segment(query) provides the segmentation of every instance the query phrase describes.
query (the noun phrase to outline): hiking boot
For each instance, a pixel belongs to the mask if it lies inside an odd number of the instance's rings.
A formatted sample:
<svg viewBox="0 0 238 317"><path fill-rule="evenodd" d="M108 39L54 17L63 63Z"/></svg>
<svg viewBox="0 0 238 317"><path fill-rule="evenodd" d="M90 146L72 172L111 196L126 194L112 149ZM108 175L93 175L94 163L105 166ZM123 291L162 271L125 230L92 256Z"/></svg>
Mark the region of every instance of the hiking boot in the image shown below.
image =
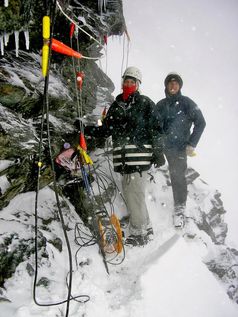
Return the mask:
<svg viewBox="0 0 238 317"><path fill-rule="evenodd" d="M177 204L179 205L175 205L174 209L174 213L177 214L185 214L186 207L185 204Z"/></svg>
<svg viewBox="0 0 238 317"><path fill-rule="evenodd" d="M120 224L121 228L125 229L128 228L129 224L129 222L130 216L126 215L128 216L124 216L124 217L120 219Z"/></svg>
<svg viewBox="0 0 238 317"><path fill-rule="evenodd" d="M154 234L153 229L154 228L151 227L147 228L147 232L146 237L147 235L148 241L149 241L153 240L153 236Z"/></svg>
<svg viewBox="0 0 238 317"><path fill-rule="evenodd" d="M173 224L176 229L183 229L185 224L185 218L183 213L176 213L175 215L174 213L173 220Z"/></svg>
<svg viewBox="0 0 238 317"><path fill-rule="evenodd" d="M186 217L186 229L183 236L190 239L194 239L197 235L199 230L197 226L197 224L196 224L194 219L190 217Z"/></svg>
<svg viewBox="0 0 238 317"><path fill-rule="evenodd" d="M147 244L148 242L148 238L146 234L145 236L139 235L131 235L133 234L129 235L125 241L125 245L129 245L134 247L135 246L143 246Z"/></svg>

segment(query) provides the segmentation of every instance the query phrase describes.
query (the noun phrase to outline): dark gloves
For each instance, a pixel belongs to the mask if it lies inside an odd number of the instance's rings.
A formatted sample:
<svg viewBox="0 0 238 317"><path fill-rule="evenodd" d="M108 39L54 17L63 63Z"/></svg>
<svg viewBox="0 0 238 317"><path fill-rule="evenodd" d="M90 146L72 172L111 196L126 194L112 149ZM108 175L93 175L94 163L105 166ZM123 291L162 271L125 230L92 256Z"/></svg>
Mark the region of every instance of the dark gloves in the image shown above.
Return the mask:
<svg viewBox="0 0 238 317"><path fill-rule="evenodd" d="M156 168L157 168L164 165L166 161L165 160L164 154L162 152L160 153L155 153L157 154L154 153L152 157L152 162Z"/></svg>
<svg viewBox="0 0 238 317"><path fill-rule="evenodd" d="M156 133L152 138L153 154L152 158L152 162L156 168L157 168L164 165L165 163L165 158L163 153L164 145L163 135L159 134L161 133Z"/></svg>

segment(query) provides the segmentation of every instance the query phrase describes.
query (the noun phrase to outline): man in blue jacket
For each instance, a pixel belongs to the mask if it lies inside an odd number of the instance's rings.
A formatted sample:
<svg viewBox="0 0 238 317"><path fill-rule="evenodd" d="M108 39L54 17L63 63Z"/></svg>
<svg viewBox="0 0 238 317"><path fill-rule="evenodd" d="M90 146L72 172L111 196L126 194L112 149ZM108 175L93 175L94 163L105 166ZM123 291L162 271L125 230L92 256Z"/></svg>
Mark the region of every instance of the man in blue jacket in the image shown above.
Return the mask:
<svg viewBox="0 0 238 317"><path fill-rule="evenodd" d="M187 197L187 185L185 176L187 168L187 156L193 156L195 147L196 147L202 134L206 124L205 120L201 111L195 103L189 98L181 94L181 89L183 85L183 79L176 73L171 73L166 76L164 83L165 85L165 93L166 97L158 102L155 108L156 116L164 133L164 153L168 162L174 201L174 211L173 220L175 228L183 228L185 223L185 215L184 215Z"/></svg>

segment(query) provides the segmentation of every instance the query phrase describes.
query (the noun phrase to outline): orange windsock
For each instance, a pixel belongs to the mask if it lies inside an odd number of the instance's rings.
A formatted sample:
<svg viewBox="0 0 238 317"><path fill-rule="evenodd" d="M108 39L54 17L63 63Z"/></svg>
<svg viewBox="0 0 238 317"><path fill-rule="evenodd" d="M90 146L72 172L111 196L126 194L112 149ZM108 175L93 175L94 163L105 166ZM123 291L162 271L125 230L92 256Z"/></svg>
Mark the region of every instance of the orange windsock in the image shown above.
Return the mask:
<svg viewBox="0 0 238 317"><path fill-rule="evenodd" d="M81 131L80 133L80 139L79 144L82 149L86 151L87 151L87 146L85 138L83 133Z"/></svg>
<svg viewBox="0 0 238 317"><path fill-rule="evenodd" d="M75 51L66 45L61 42L57 40L52 38L52 50L59 53L70 56L78 58L82 58L82 56L79 52Z"/></svg>

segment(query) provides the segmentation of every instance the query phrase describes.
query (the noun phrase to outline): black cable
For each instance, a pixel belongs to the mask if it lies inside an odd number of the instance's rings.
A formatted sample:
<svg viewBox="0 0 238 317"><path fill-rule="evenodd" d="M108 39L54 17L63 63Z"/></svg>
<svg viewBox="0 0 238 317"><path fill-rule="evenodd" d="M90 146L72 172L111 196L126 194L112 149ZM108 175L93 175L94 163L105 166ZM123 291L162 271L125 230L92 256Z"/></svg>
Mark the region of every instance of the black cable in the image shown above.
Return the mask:
<svg viewBox="0 0 238 317"><path fill-rule="evenodd" d="M110 222L109 226L106 226L105 231L106 233L106 230L111 230L113 235L114 233L117 237L118 241L122 244L123 248L123 257L120 263L122 263L125 257L125 251L124 246L122 242L118 236L117 232L116 232L114 227ZM92 167L94 168L94 172L96 176L96 181L98 186L101 199L103 201L102 199L102 195L100 189L101 186L99 184L99 176L95 168L96 167ZM117 258L118 254L116 254L113 259L107 260L108 261L106 262L111 264L116 265L116 264L111 261L116 258ZM114 207L113 203L110 202L111 209L111 216L114 212ZM104 186L102 187L105 191L107 195L106 187L107 188L102 181L102 179L100 179ZM107 212L107 217L110 218L109 214ZM111 254L113 253L115 252L111 252ZM109 253L107 252L106 252L107 254ZM110 198L109 196L108 198ZM110 201L110 199L108 200Z"/></svg>
<svg viewBox="0 0 238 317"><path fill-rule="evenodd" d="M66 313L66 317L69 315L69 306L70 300L77 300L77 298L86 298L85 302L89 300L89 295L81 295L74 297L71 295L72 283L72 254L62 212L60 205L60 201L57 188L54 163L51 146L50 128L49 121L49 103L48 96L49 72L45 78L44 97L44 101L42 109L41 132L39 146L39 161L41 163L43 139L44 117L46 114L47 130L47 136L51 165L53 173L53 184L59 215L68 251L69 259L69 272L66 279L68 290L68 295L66 300L55 303L43 304L38 303L36 299L36 286L38 269L38 243L37 239L38 229L37 216L38 196L40 185L40 172L41 166L38 164L37 187L35 205L35 259L36 265L33 294L35 303L40 306L53 306L62 304L67 302ZM98 223L94 224L94 233L92 236L88 235L88 240L80 234L79 228L75 226L75 232L76 234L76 227L80 239L84 243L80 245L75 234L75 242L81 246L76 253L76 265L77 263L77 255L82 246L89 246L97 243L100 248L105 266L108 273L107 263L114 264L112 261L118 256L116 254L113 259L107 260L102 244L102 239L105 232L99 232ZM101 189L106 189L105 183L109 184L105 179L105 174L103 180L94 170L96 177L96 181L98 188L105 215L109 218L109 215L103 201L102 196ZM48 66L48 70L50 67L51 45L55 15L56 1L54 1L51 6L50 10L51 14L52 28L50 40L50 48ZM88 175L85 172L83 179L86 188L89 186ZM112 214L114 211L113 203L110 204ZM125 251L123 245L124 254L123 258L119 264L125 259ZM92 189L92 198L95 199L95 195ZM97 222L96 217L93 222ZM111 229L116 233L114 228ZM99 184L101 180L102 185Z"/></svg>
<svg viewBox="0 0 238 317"><path fill-rule="evenodd" d="M48 95L49 79L50 59L50 55L49 58L48 73L46 77L45 92L44 97L45 95L46 115L47 129L48 143L49 155L50 153L51 166L53 173L53 184L55 195L58 210L61 223L62 223L62 227L66 244L67 246L69 261L69 272L70 272L69 276L68 293L67 300L66 313L65 317L68 317L71 294L72 284L72 272L73 268L72 261L72 253L70 244L66 229L66 228L62 211L60 206L60 202L58 193L57 189L56 178L55 172L54 163L51 146L51 141L49 123L49 100ZM52 15L51 19L52 23L51 40L52 43L53 30L55 18L56 6L56 0L52 3Z"/></svg>
<svg viewBox="0 0 238 317"><path fill-rule="evenodd" d="M76 257L76 263L77 261L77 255L81 248L96 244L97 243L99 246L99 248L102 255L104 264L107 272L108 272L108 268L107 263L115 265L121 264L125 257L125 250L123 244L110 220L110 216L103 201L101 189L106 190L107 186L105 184L109 184L107 180L111 178L105 177L101 178L98 174L94 166L93 165L93 169L101 203L102 206L101 211L96 214L92 213L92 223L91 221L92 229L92 235L85 234L79 227L79 224L76 224L75 229L75 241L80 247L77 252ZM116 250L108 251L104 251L104 244L105 236L109 230L113 236L117 236L117 241L121 243L123 247L123 256L120 262L114 263L113 261L118 258L118 254ZM84 170L83 175L84 175L83 180L89 198L93 200L97 203L96 196L92 187L89 183L88 176L84 166L81 166ZM99 225L99 221L106 219L108 223L100 232ZM115 213L114 212L114 207L112 203L110 203L111 210L111 214ZM113 257L109 259L106 258L106 255L113 255ZM89 172L90 174L90 168L88 165ZM81 160L78 161L82 164ZM78 242L80 238L81 242ZM87 188L90 187L90 189Z"/></svg>
<svg viewBox="0 0 238 317"><path fill-rule="evenodd" d="M90 299L88 295L80 295L73 298L71 294L72 284L72 272L73 274L72 265L72 254L70 245L62 212L60 205L59 195L58 194L56 180L56 175L54 167L54 162L51 149L51 144L49 122L49 103L48 94L49 78L49 74L51 54L51 47L56 7L56 0L52 4L50 9L52 25L51 32L49 48L48 73L45 78L44 95L42 110L41 129L39 147L39 158L37 178L37 186L35 202L35 274L33 290L33 298L35 303L39 306L54 306L62 304L67 302L66 312L65 317L68 317L70 300L85 297L83 298L87 298L83 301L86 302ZM38 220L38 197L40 186L40 173L42 153L44 122L44 117L46 113L48 147L49 150L51 165L53 173L53 183L56 200L60 219L65 239L68 252L69 262L69 283L67 283L68 290L68 294L67 299L59 302L55 303L42 304L37 301L36 296L36 285L38 274Z"/></svg>

